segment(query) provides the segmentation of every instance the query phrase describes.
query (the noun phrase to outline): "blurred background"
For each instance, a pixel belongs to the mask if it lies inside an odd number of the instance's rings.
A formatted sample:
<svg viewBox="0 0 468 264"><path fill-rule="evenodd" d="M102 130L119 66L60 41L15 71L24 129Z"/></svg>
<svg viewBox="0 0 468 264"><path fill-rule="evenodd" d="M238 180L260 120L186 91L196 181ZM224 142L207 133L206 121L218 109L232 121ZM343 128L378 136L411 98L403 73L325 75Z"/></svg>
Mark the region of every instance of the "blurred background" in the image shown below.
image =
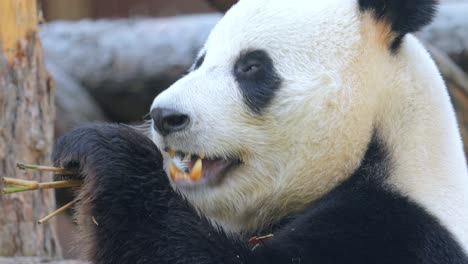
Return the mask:
<svg viewBox="0 0 468 264"><path fill-rule="evenodd" d="M183 14L188 14L214 12L214 8L204 0L173 0L169 1L165 0L101 0L97 1L93 0L69 0L65 1L59 0L42 0L45 18L50 21L59 20L79 20L85 18L97 19L106 18L124 18L140 16L152 17L171 16L175 16Z"/></svg>
<svg viewBox="0 0 468 264"><path fill-rule="evenodd" d="M211 2L204 0L176 0L172 1L154 0L101 0L97 1L87 0L42 0L43 15L46 22L41 27L40 33L48 69L54 77L57 87L57 114L56 135L58 136L75 124L87 120L108 120L122 122L141 122L147 113L152 100L161 90L166 88L187 70L214 24L220 19L221 15ZM233 1L217 1L229 3Z"/></svg>
<svg viewBox="0 0 468 264"><path fill-rule="evenodd" d="M212 28L222 16L223 12L237 0L41 0L38 9L42 10L39 34L44 54L45 65L55 84L55 104L56 108L55 137L59 136L77 124L89 121L103 121L141 124L148 116L149 107L155 96L174 82L189 68ZM457 112L457 117L465 142L468 142L468 0L442 0L441 7L433 24L427 27L417 35L429 50L442 72ZM62 255L66 258L77 258L77 251L73 248L74 226L69 215L59 215L57 222L57 232L62 250ZM60 190L57 194L57 204L61 205L71 200L71 194ZM464 150L468 150L467 143Z"/></svg>

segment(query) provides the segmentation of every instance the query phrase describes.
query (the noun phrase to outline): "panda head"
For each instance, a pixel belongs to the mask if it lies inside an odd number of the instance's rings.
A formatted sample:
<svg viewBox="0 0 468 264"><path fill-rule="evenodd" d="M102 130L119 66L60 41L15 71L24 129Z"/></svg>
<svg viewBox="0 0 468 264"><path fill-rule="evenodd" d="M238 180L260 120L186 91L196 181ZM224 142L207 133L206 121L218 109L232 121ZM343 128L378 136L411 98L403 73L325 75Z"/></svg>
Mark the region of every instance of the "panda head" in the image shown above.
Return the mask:
<svg viewBox="0 0 468 264"><path fill-rule="evenodd" d="M376 120L381 114L379 108L388 92L386 82L397 82L401 77L397 68L407 59L398 52L405 44L405 35L429 23L434 12L435 0L334 0L324 1L242 0L231 9L213 30L189 73L157 97L151 107L153 121L152 138L164 154L166 170L172 183L201 213L231 232L253 231L274 223L287 215L296 213L350 176L360 163L369 142L376 129Z"/></svg>

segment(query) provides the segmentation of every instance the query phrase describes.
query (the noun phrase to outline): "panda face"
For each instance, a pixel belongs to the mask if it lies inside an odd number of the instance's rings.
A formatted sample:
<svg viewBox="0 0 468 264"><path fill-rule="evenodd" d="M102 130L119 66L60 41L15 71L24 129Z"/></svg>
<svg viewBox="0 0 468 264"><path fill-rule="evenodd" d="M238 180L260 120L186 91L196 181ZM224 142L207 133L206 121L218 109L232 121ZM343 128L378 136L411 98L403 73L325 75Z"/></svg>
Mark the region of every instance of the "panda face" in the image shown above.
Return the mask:
<svg viewBox="0 0 468 264"><path fill-rule="evenodd" d="M285 216L299 211L350 175L360 162L374 130L373 121L379 100L379 79L387 70L382 62L393 58L386 45L388 27L363 14L356 0L340 0L320 1L298 0L291 2L280 0L242 0L230 10L214 29L190 72L154 100L151 111L154 120L153 139L164 155L166 170L173 185L200 211L227 231L238 232L260 228Z"/></svg>

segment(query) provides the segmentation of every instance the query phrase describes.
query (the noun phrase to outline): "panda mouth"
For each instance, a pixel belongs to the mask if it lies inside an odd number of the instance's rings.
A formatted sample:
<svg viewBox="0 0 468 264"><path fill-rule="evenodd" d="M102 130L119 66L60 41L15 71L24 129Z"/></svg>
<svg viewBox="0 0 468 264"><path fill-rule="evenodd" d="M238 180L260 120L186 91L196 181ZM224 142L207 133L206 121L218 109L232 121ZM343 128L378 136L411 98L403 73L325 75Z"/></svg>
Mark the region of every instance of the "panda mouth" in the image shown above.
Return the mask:
<svg viewBox="0 0 468 264"><path fill-rule="evenodd" d="M183 152L172 149L168 149L167 152L169 154L168 175L173 182L179 185L190 185L208 182L212 183L216 183L221 180L228 170L241 163L239 159L228 159L213 157L209 157L204 154L187 154Z"/></svg>

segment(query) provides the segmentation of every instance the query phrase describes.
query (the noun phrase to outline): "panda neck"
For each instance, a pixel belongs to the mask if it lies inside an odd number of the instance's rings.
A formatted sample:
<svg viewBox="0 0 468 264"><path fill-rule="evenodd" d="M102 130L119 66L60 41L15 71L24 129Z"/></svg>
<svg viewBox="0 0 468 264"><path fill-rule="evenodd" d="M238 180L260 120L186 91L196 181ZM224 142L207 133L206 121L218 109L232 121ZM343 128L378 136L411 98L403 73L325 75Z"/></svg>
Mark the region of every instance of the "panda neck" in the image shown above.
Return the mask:
<svg viewBox="0 0 468 264"><path fill-rule="evenodd" d="M453 109L450 103L446 88L434 64L427 53L412 36L408 36L399 56L404 56L408 57L394 76L409 76L405 79L387 79L387 83L392 83L387 91L380 95L383 103L379 108L379 114L376 118L377 130L389 148L395 167L388 180L390 185L420 204L440 219L445 226L451 230L462 243L468 249L468 182L468 176L465 156Z"/></svg>

